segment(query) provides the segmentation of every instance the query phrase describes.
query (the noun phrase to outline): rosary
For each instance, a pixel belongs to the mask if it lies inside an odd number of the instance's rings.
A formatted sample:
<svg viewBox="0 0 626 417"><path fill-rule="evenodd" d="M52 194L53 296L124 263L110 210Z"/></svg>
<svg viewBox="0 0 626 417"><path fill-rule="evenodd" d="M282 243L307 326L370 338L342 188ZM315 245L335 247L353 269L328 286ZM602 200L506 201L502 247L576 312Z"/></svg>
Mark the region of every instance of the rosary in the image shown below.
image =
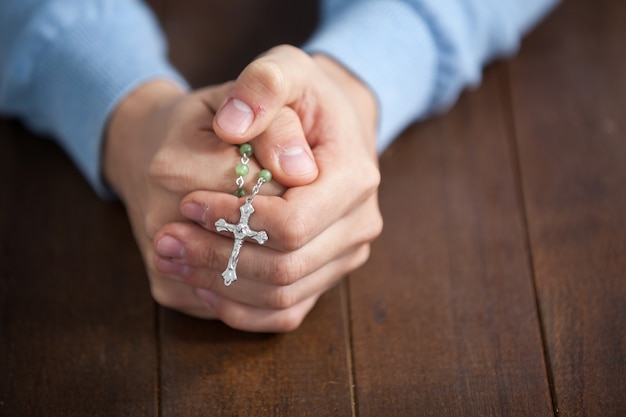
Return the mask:
<svg viewBox="0 0 626 417"><path fill-rule="evenodd" d="M223 217L216 221L215 225L218 232L227 231L234 234L234 243L230 258L227 267L222 274L225 286L229 286L237 279L236 270L240 251L244 241L247 237L255 240L260 244L264 244L268 239L268 234L264 231L255 231L250 228L248 224L250 216L254 213L253 202L255 197L259 192L262 185L266 182L271 181L272 175L269 170L264 169L259 172L257 182L253 188L251 194L245 198L245 202L240 208L240 221L236 224L227 223ZM246 143L239 146L239 150L241 157L240 163L235 167L235 173L239 176L236 180L237 189L234 194L238 197L243 197L248 194L244 189L244 177L248 174L249 170L248 164L253 153L253 149L250 144Z"/></svg>

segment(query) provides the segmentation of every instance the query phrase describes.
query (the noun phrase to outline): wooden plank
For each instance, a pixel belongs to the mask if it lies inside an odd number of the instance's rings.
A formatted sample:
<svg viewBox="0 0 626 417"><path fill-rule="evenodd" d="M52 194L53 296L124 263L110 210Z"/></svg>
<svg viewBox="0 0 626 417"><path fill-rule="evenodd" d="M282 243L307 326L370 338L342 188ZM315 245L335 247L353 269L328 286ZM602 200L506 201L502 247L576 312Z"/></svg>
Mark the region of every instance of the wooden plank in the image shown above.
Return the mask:
<svg viewBox="0 0 626 417"><path fill-rule="evenodd" d="M196 87L224 82L235 78L251 60L271 47L284 43L298 45L304 42L315 26L317 18L317 0L266 0L261 2L252 0L231 0L227 2L215 0L149 0L166 33L170 46L170 58L175 65L185 76L192 86Z"/></svg>
<svg viewBox="0 0 626 417"><path fill-rule="evenodd" d="M253 334L235 331L217 322L197 320L168 311L162 313L162 388L161 399L163 416L346 416L352 415L351 377L347 344L347 324L344 320L344 306L341 286L324 295L299 329L292 333L281 335Z"/></svg>
<svg viewBox="0 0 626 417"><path fill-rule="evenodd" d="M0 414L9 416L74 415L151 415L155 410L156 351L154 345L154 305L151 299L142 262L131 235L123 208L119 204L100 201L70 162L53 143L29 136L17 123L1 120L0 125L0 186L2 193L0 209L0 372Z"/></svg>
<svg viewBox="0 0 626 417"><path fill-rule="evenodd" d="M349 277L351 311L358 416L520 415L544 416L553 414L534 296L507 124L507 104L503 99L502 66L489 69L480 90L465 95L451 113L408 130L380 160L383 180L380 192L381 207L386 223L382 237L375 243L370 263Z"/></svg>
<svg viewBox="0 0 626 417"><path fill-rule="evenodd" d="M626 88L626 54L623 49L626 38L626 3L609 0L592 1L572 0L564 3L547 24L529 38L524 47L525 53L511 63L512 88L524 192L536 279L559 414L565 416L626 416Z"/></svg>
<svg viewBox="0 0 626 417"><path fill-rule="evenodd" d="M284 335L256 335L235 331L217 322L196 320L164 309L161 315L161 392L162 416L203 416L265 416L343 416L352 414L351 375L345 304L341 286L325 295L296 332ZM155 8L169 38L173 62L195 86L221 82L235 77L251 59L268 48L281 43L298 44L304 40L315 24L316 1L295 2L283 0L264 2L241 0L231 2L207 1L168 2Z"/></svg>

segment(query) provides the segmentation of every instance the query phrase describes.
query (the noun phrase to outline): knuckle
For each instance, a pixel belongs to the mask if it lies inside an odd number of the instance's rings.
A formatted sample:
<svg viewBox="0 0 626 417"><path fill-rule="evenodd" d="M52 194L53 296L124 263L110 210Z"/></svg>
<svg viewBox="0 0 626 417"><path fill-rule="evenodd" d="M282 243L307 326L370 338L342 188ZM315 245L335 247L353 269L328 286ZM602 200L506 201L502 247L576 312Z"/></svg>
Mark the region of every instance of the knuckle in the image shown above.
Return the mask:
<svg viewBox="0 0 626 417"><path fill-rule="evenodd" d="M197 257L199 261L202 266L211 269L226 264L226 259L219 254L216 245L210 244L204 244L198 246L197 250L199 250Z"/></svg>
<svg viewBox="0 0 626 417"><path fill-rule="evenodd" d="M223 278L218 273L211 271L206 271L200 268L196 269L191 267L191 272L186 276L178 278L183 282L192 287L215 291L218 287L221 282L223 282L221 278Z"/></svg>
<svg viewBox="0 0 626 417"><path fill-rule="evenodd" d="M363 176L366 189L367 192L371 194L376 192L380 185L381 179L381 175L379 170L377 166L373 163L363 171L367 174Z"/></svg>
<svg viewBox="0 0 626 417"><path fill-rule="evenodd" d="M282 69L277 63L270 59L261 59L251 62L244 72L244 76L241 80L245 86L256 94L261 95L275 94L283 90L285 85L285 75Z"/></svg>
<svg viewBox="0 0 626 417"><path fill-rule="evenodd" d="M287 216L282 228L282 239L284 246L287 251L294 251L303 247L308 240L309 228L308 222L311 220L304 218L302 211L297 210L290 215Z"/></svg>
<svg viewBox="0 0 626 417"><path fill-rule="evenodd" d="M182 159L177 156L176 150L168 148L162 148L156 152L149 164L148 169L148 179L151 184L176 192L184 192L190 189L190 178L180 168L186 165L178 162Z"/></svg>
<svg viewBox="0 0 626 417"><path fill-rule="evenodd" d="M277 259L273 260L270 266L270 279L273 284L283 286L291 285L303 276L304 265L300 258L293 254L288 254Z"/></svg>
<svg viewBox="0 0 626 417"><path fill-rule="evenodd" d="M366 263L370 256L371 250L371 248L369 244L364 244L357 252L354 258L354 264L351 269L355 269L360 267Z"/></svg>
<svg viewBox="0 0 626 417"><path fill-rule="evenodd" d="M294 331L298 329L303 322L305 315L299 312L289 310L284 312L284 314L280 318L276 320L275 327L275 331L281 333L286 333Z"/></svg>
<svg viewBox="0 0 626 417"><path fill-rule="evenodd" d="M368 224L365 230L366 234L366 241L372 241L379 237L383 230L384 222L381 214L378 208L375 213L371 216L371 220Z"/></svg>
<svg viewBox="0 0 626 417"><path fill-rule="evenodd" d="M300 54L304 54L304 52L300 49L294 46L287 44L283 44L272 47L266 54L266 55L275 54L273 53L279 54L283 54L287 55L288 54L295 55Z"/></svg>
<svg viewBox="0 0 626 417"><path fill-rule="evenodd" d="M276 55L286 57L292 62L296 62L299 68L306 70L308 66L314 65L313 61L310 55L301 49L295 46L287 44L281 44L283 45L278 45L270 49L265 55L268 56Z"/></svg>
<svg viewBox="0 0 626 417"><path fill-rule="evenodd" d="M278 287L269 294L266 307L271 309L278 310L286 310L294 306L297 301L295 295L291 289L287 287Z"/></svg>
<svg viewBox="0 0 626 417"><path fill-rule="evenodd" d="M249 315L240 309L224 307L219 307L215 309L216 316L225 324L230 327L234 329L246 331L250 330L251 326L251 319Z"/></svg>
<svg viewBox="0 0 626 417"><path fill-rule="evenodd" d="M148 175L150 179L154 183L159 183L162 179L170 177L174 166L172 153L167 149L163 148L157 151L150 162L148 169Z"/></svg>
<svg viewBox="0 0 626 417"><path fill-rule="evenodd" d="M150 289L152 297L157 304L164 307L172 309L179 309L180 305L180 301L176 295L172 292L167 290L166 286L158 285L152 285Z"/></svg>

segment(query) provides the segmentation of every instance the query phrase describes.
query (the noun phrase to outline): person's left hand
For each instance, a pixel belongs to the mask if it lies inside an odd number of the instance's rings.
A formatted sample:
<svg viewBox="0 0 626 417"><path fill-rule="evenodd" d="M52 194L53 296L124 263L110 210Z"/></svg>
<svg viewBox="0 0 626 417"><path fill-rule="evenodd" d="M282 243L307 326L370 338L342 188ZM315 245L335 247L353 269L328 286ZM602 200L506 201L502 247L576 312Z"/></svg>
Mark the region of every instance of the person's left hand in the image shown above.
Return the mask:
<svg viewBox="0 0 626 417"><path fill-rule="evenodd" d="M180 212L180 202L185 195L197 190L213 191L231 198L225 210L212 202L213 209L229 213L235 198L226 194L235 191L235 166L240 157L237 147L221 141L214 133L211 120L230 85L209 87L188 93L165 81L151 81L137 88L117 106L108 125L103 164L106 179L125 204L134 234L146 266L153 298L160 304L197 317L216 318L214 311L188 284L173 280L169 276L181 274L187 269L184 264L175 262L185 251L185 245L175 235L159 232L165 225L186 222L186 228L209 236L213 235L193 224ZM262 193L279 195L285 190L276 180L263 186ZM249 163L252 176L261 169L253 158ZM313 163L309 178L314 179L317 175L317 168ZM202 249L206 253L212 250L210 246ZM301 133L301 141L306 143ZM308 180L305 175L300 180Z"/></svg>
<svg viewBox="0 0 626 417"><path fill-rule="evenodd" d="M303 131L319 168L319 176L312 184L290 187L281 198L258 196L254 202L256 212L249 222L253 230L267 230L270 239L263 247L252 242L243 244L238 267L239 280L226 288L220 275L226 266L233 246L232 236L223 236L215 232L215 220L224 218L231 223L237 223L242 201L223 193L196 191L183 198L181 212L211 233L201 231L185 223L170 223L158 232L156 238L169 234L185 242L185 256L175 261L186 268L184 274L169 274L172 278L194 288L199 297L205 300L217 317L232 327L252 331L288 331L297 328L322 294L335 285L346 274L364 263L369 255L370 243L381 231L382 223L377 200L379 177L375 147L376 110L373 98L363 85L334 62L324 57L312 58L294 48L281 47L271 50L247 67L227 94L214 120L213 127L220 138L233 143L252 142L261 165L272 170L283 185L296 185L301 178L298 168L306 166L306 145L296 133Z"/></svg>

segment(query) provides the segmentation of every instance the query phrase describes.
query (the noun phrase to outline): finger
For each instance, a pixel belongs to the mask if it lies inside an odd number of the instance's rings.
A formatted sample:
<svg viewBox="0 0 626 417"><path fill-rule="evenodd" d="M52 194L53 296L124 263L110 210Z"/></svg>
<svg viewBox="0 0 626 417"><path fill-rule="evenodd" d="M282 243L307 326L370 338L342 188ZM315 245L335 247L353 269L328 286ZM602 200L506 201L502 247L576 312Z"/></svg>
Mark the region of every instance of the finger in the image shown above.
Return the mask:
<svg viewBox="0 0 626 417"><path fill-rule="evenodd" d="M241 157L238 147L227 144L218 140L215 136L205 132L197 137L198 145L194 146L173 148L163 148L157 153L150 166L149 174L153 183L158 184L161 188L177 195L186 194L194 190L211 190L229 194L233 194L238 187L236 180L238 176L235 169L240 162ZM255 159L250 159L248 163L249 172L244 178L244 183L249 193L257 181L257 177L262 168ZM271 181L263 186L263 195L282 195L286 187L277 181ZM219 142L218 146L213 142Z"/></svg>
<svg viewBox="0 0 626 417"><path fill-rule="evenodd" d="M283 251L293 251L301 248L333 224L362 205L366 205L372 209L368 212L372 219L363 222L368 230L378 229L382 223L377 203L376 191L379 180L378 170L372 170L370 174L358 179L357 183L345 181L337 182L332 174L322 170L317 181L305 187L288 188L282 198L259 196L254 201L255 213L250 219L250 223L254 230L265 230L271 237L266 246ZM202 224L207 230L214 230L214 223L220 218L224 218L230 223L238 223L241 202L223 194L205 191L196 191L185 196L181 202L181 211L187 217ZM200 210L190 210L191 207L200 207ZM359 161L355 161L355 165L359 165ZM360 159L361 163L367 162Z"/></svg>
<svg viewBox="0 0 626 417"><path fill-rule="evenodd" d="M369 244L380 232L383 223L377 221L376 209L364 206L334 224L304 247L294 252L284 252L272 249L268 245L274 237L270 234L268 242L261 246L252 241L243 245L239 256L238 274L253 280L274 285L284 286L292 284L300 279L313 273L325 265L352 252L362 244ZM184 267L204 268L221 273L227 264L232 252L233 242L231 236L224 236L207 232L196 225L185 223L171 223L161 229L155 239L156 253L167 259L175 265L165 265L168 273L182 277L192 286L211 286L194 280L191 272ZM174 240L179 242L177 247Z"/></svg>
<svg viewBox="0 0 626 417"><path fill-rule="evenodd" d="M256 158L263 167L271 171L275 180L287 187L303 186L309 184L317 178L319 171L301 125L300 120L294 110L288 107L283 107L277 115L273 123L259 136L252 141Z"/></svg>
<svg viewBox="0 0 626 417"><path fill-rule="evenodd" d="M317 177L318 169L312 154L310 146L304 134L299 116L289 105L302 101L303 96L314 96L303 93L312 84L310 78L305 75L313 66L310 57L296 48L285 46L273 49L246 67L227 95L213 122L214 129L218 136L227 142L239 144L254 139L258 159L262 166L272 171L278 182L290 187L308 184Z"/></svg>
<svg viewBox="0 0 626 417"><path fill-rule="evenodd" d="M275 232L284 233L284 239L279 239L286 249L293 250L305 244L331 224L362 203L376 191L380 178L371 140L363 131L358 118L344 96L337 91L336 85L320 74L312 60L303 52L291 47L279 47L271 50L244 70L232 89L214 121L214 129L220 137L233 143L258 135L274 121L281 108L291 106L298 116L308 141L312 148L319 171L317 179L308 186L290 188L284 195L284 203L276 202L272 208ZM224 129L220 112L240 106L247 99L252 116L249 126L235 134ZM318 102L323 96L324 102ZM259 202L259 209L263 203Z"/></svg>
<svg viewBox="0 0 626 417"><path fill-rule="evenodd" d="M323 293L335 285L344 275L360 266L368 259L370 249L369 244L362 244L352 250L348 253L324 265L313 273L300 279L289 285L276 285L251 279L241 274L235 284L230 286L225 286L220 272L204 268L188 267L184 277L172 276L172 280L182 282L191 287L206 289L231 300L259 308L283 310L290 308L316 293ZM165 260L157 260L157 268L161 271L161 262L169 262Z"/></svg>
<svg viewBox="0 0 626 417"><path fill-rule="evenodd" d="M232 143L244 143L261 134L273 121L283 107L288 106L301 98L308 87L308 74L313 66L313 62L307 54L297 48L289 46L280 46L272 49L248 65L238 77L217 113L213 125L216 132L223 140Z"/></svg>
<svg viewBox="0 0 626 417"><path fill-rule="evenodd" d="M184 101L176 110L185 114L186 123L175 125L167 135L167 142L156 153L150 163L149 172L151 182L167 190L180 194L185 194L193 190L199 189L220 191L230 193L234 192L237 187L235 183L236 176L235 169L241 157L238 147L224 142L217 137L207 120L212 120L212 114L206 103L211 97L211 92L205 92L201 100L197 98L201 95L197 93L191 98ZM252 158L249 162L250 173L246 180L252 184L256 182L256 176L261 168L256 159ZM273 181L264 187L266 192L270 189L272 194L279 195L284 191L284 187L277 181Z"/></svg>
<svg viewBox="0 0 626 417"><path fill-rule="evenodd" d="M191 316L204 319L217 319L217 315L205 301L199 297L194 288L182 283L167 278L157 277L151 279L151 293L154 300L163 307L178 311Z"/></svg>
<svg viewBox="0 0 626 417"><path fill-rule="evenodd" d="M206 319L213 319L217 318L216 314L211 308L203 299L199 298L194 288L182 282L175 280L169 278L155 269L155 256L153 252L146 252L145 257L145 262L150 282L150 289L152 297L159 305L196 317Z"/></svg>
<svg viewBox="0 0 626 417"><path fill-rule="evenodd" d="M284 310L261 309L224 298L212 292L197 288L196 292L211 308L222 322L233 328L246 331L258 332L279 333L292 331L298 328L306 316L313 307L321 294L317 294L301 302L292 308Z"/></svg>

